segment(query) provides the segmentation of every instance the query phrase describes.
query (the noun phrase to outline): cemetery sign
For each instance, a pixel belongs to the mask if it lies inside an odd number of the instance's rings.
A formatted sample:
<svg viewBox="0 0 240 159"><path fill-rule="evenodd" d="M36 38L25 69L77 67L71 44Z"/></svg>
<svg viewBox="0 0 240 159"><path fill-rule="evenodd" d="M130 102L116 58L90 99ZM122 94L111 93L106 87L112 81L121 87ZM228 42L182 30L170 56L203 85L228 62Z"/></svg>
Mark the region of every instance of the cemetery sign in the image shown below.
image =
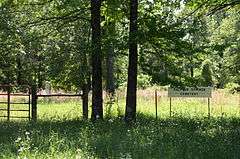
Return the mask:
<svg viewBox="0 0 240 159"><path fill-rule="evenodd" d="M212 96L212 87L187 87L183 88L169 88L168 91L168 97L194 97L211 98Z"/></svg>

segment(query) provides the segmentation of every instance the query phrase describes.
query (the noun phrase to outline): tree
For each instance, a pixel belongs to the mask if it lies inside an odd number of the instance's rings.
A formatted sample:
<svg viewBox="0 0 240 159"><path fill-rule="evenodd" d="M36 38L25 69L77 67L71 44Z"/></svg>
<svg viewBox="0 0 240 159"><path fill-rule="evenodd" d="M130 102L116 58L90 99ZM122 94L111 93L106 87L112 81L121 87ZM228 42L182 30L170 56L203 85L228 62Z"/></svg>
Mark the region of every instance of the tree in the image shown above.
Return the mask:
<svg viewBox="0 0 240 159"><path fill-rule="evenodd" d="M239 83L238 79L239 75L239 45L239 39L240 31L238 23L240 18L239 14L239 10L236 6L236 8L231 8L227 10L224 10L220 13L212 15L207 18L208 26L207 24L208 33L209 31L207 38L209 42L209 46L208 51L211 52L209 57L213 64L213 76L214 82L217 88L224 88L229 82Z"/></svg>
<svg viewBox="0 0 240 159"><path fill-rule="evenodd" d="M103 117L103 111L102 82L102 72L101 61L102 63L101 54L101 35L100 16L101 18L100 12L101 4L101 0L91 0L91 18L92 38L92 86L92 119L95 120L99 118L102 119Z"/></svg>
<svg viewBox="0 0 240 159"><path fill-rule="evenodd" d="M138 20L137 22L138 16L138 0L131 0L130 3L130 22L129 41L129 59L128 72L128 76L127 91L126 104L125 119L127 122L135 120L136 116L136 100L137 82L137 73L138 53L138 46L137 48L138 43L137 34L138 30L137 26Z"/></svg>
<svg viewBox="0 0 240 159"><path fill-rule="evenodd" d="M88 10L89 2L85 1L77 2L79 1L66 1L63 3L58 3L56 0L39 2L31 2L27 0L20 1L14 1L8 0L0 5L2 5L0 10L3 22L7 20L10 28L4 27L8 32L3 31L4 36L0 35L0 39L4 38L5 35L9 37L5 46L12 46L5 51L0 51L0 54L9 52L8 54L9 58L4 55L3 64L0 69L0 74L5 77L1 79L0 83L6 83L6 82L14 84L37 84L39 89L44 87L44 81L50 81L53 87L62 89L68 91L78 92L82 89L83 115L87 119L88 109L88 97L90 78L89 52L90 30L90 19L89 21L90 12L81 12L85 9ZM7 70L1 74L1 70ZM53 12L46 12L46 10L50 10ZM5 34L10 34L11 31L11 37ZM5 79L6 76L12 79ZM5 68L9 66L9 70ZM8 70L8 74L4 73ZM9 59L6 62L5 58Z"/></svg>
<svg viewBox="0 0 240 159"><path fill-rule="evenodd" d="M203 86L213 86L212 73L211 68L211 64L209 60L207 60L203 62L202 75L203 80L202 82Z"/></svg>

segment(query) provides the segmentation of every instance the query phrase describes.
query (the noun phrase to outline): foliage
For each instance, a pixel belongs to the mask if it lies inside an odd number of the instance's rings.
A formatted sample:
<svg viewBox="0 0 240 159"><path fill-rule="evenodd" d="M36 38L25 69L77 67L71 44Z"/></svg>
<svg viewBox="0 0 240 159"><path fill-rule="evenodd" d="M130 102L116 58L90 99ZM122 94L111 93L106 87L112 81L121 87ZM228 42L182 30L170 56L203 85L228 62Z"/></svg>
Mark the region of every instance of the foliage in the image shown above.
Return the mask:
<svg viewBox="0 0 240 159"><path fill-rule="evenodd" d="M138 81L137 85L139 89L140 88L144 89L151 86L151 77L147 75L141 74L139 75L138 76L137 83Z"/></svg>
<svg viewBox="0 0 240 159"><path fill-rule="evenodd" d="M238 73L239 67L238 63L239 63L238 59L239 51L239 44L238 40L239 34L239 26L238 28L239 15L237 9L231 9L227 11L220 13L209 18L209 21L208 25L210 36L209 34L210 45L210 49L212 53L211 56L212 60L215 64L213 70L214 74L213 75L217 81L216 83L218 87L222 88L229 82L237 82L238 77L239 79Z"/></svg>
<svg viewBox="0 0 240 159"><path fill-rule="evenodd" d="M203 86L213 86L212 72L211 67L211 62L209 60L205 60L207 61L204 61L202 68L202 76L203 80L202 82Z"/></svg>
<svg viewBox="0 0 240 159"><path fill-rule="evenodd" d="M163 1L165 2L156 1L142 0L139 4L139 28L138 35L140 51L139 63L142 73L152 77L151 83L160 85L177 84L195 85L194 81L198 80L201 73L202 62L209 58L213 63L213 74L215 85L221 88L229 82L234 82L239 83L239 27L238 23L239 19L239 6L237 2L224 1ZM37 83L39 87L44 87L44 81L50 81L57 88L78 91L91 75L91 64L90 52L91 48L90 27L90 4L88 0L77 1L73 0L60 2L55 0L49 1L29 1L27 0L15 1L6 0L1 2L0 10L1 14L0 23L0 29L1 49L0 53L1 67L0 71L1 83L24 84L28 84ZM101 19L102 32L103 60L107 55L107 51L110 45L114 46L114 63L115 83L116 87L123 85L126 81L128 34L129 5L118 0L112 1L104 1L101 9L102 21ZM207 12L211 14L206 15Z"/></svg>
<svg viewBox="0 0 240 159"><path fill-rule="evenodd" d="M75 92L88 92L92 89L90 85L92 79L98 82L102 75L97 80L92 73L92 65L97 61L92 58L95 53L102 51L99 63L95 68L99 68L100 64L104 65L108 58L110 50L112 58L112 77L115 88L127 86L127 78L135 77L135 73L126 74L130 57L135 58L134 66L139 65L138 81L139 87L146 87L150 85L167 86L187 86L210 85L219 88L229 87L232 83L240 84L239 25L239 1L223 0L199 0L195 1L191 0L160 1L146 0L139 1L138 14L138 30L133 34L134 40L129 38L130 6L128 1L112 0L103 1L101 7L101 31L96 32L102 40L99 48L95 52L92 44L96 44L92 38L90 1L84 0L79 1L75 0L66 1L50 0L20 0L16 1L10 0L1 0L0 5L0 84L29 85L37 85L39 89L44 89L44 83L49 82L56 89ZM138 55L130 56L128 52L129 41L138 42ZM98 84L100 90L102 84L106 86L110 78L106 75L111 66L107 65L98 71L103 71L103 81ZM206 64L205 61L211 61L211 64Z"/></svg>
<svg viewBox="0 0 240 159"><path fill-rule="evenodd" d="M233 93L235 93L235 91L238 91L236 90L240 88L240 85L236 83L228 83L228 85L227 83L225 87L228 91L229 90Z"/></svg>

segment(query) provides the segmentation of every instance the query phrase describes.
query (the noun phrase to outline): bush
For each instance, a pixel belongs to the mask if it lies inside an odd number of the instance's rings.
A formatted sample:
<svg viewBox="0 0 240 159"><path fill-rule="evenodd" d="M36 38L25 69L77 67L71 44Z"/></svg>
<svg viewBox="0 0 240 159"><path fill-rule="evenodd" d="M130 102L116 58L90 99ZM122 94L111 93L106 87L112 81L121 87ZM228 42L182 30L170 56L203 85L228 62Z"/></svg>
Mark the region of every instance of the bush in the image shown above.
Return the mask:
<svg viewBox="0 0 240 159"><path fill-rule="evenodd" d="M226 84L225 88L229 90L231 93L235 93L240 91L240 85L236 83L231 82L231 83Z"/></svg>
<svg viewBox="0 0 240 159"><path fill-rule="evenodd" d="M138 88L140 88L144 89L151 86L151 80L152 80L150 76L142 74L140 74L139 76L138 74L137 80L137 84Z"/></svg>
<svg viewBox="0 0 240 159"><path fill-rule="evenodd" d="M203 78L202 83L202 85L205 86L213 86L212 72L211 68L211 64L210 60L206 60L203 62L202 71L202 80Z"/></svg>

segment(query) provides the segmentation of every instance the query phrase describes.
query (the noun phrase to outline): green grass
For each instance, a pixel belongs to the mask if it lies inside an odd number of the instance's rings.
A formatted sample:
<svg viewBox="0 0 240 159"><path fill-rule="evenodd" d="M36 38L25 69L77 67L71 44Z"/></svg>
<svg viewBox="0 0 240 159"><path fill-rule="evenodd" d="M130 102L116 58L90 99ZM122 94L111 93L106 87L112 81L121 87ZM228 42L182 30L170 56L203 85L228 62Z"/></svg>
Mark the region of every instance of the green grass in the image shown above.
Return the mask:
<svg viewBox="0 0 240 159"><path fill-rule="evenodd" d="M78 158L91 158L238 158L240 154L240 138L239 133L240 123L239 119L234 118L222 119L196 119L180 118L164 119L155 121L154 119L148 116L140 115L136 123L128 127L121 119L115 118L95 123L79 120L43 121L39 121L36 123L12 122L10 123L4 122L0 124L0 131L1 135L0 140L1 158L25 158Z"/></svg>
<svg viewBox="0 0 240 159"><path fill-rule="evenodd" d="M159 97L158 110L159 118L155 121L155 112L154 97L152 91L140 91L138 95L138 114L137 121L131 125L126 125L122 119L125 104L124 97L119 91L118 95L118 99L112 107L105 106L105 121L93 122L82 120L81 111L81 101L75 99L71 100L54 100L49 103L43 100L39 100L38 111L38 122L35 123L24 120L12 120L8 123L4 118L0 122L0 158L62 158L144 158L142 159L151 158L239 158L240 154L240 133L239 96L228 94L218 94L212 99L211 108L211 118L207 119L207 104L205 99L173 99L173 117L169 118L169 100L162 91ZM27 115L19 113L18 115Z"/></svg>

